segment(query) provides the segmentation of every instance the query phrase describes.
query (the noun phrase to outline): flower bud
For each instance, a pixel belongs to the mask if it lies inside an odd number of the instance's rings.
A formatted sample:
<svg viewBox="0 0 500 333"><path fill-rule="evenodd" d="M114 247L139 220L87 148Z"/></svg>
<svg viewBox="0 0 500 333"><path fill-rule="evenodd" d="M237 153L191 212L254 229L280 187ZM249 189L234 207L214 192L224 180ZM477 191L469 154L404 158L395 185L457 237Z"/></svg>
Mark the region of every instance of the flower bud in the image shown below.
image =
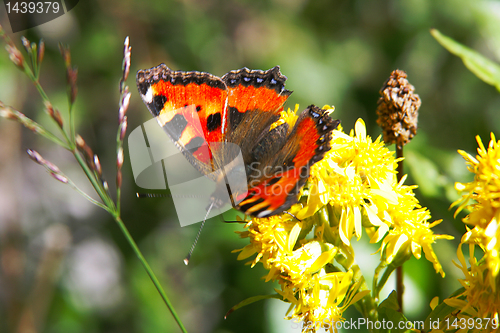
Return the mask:
<svg viewBox="0 0 500 333"><path fill-rule="evenodd" d="M83 155L86 160L88 166L93 170L95 170L94 158L94 154L92 150L85 142L83 138L79 135L77 135L76 138L76 143L77 147Z"/></svg>
<svg viewBox="0 0 500 333"><path fill-rule="evenodd" d="M15 113L11 110L7 108L3 108L2 109L3 105L0 105L0 117L6 118L7 119L14 120L18 119L18 118Z"/></svg>
<svg viewBox="0 0 500 333"><path fill-rule="evenodd" d="M123 147L120 147L117 154L117 166L118 170L119 168L120 170L123 165L124 159L124 154Z"/></svg>
<svg viewBox="0 0 500 333"><path fill-rule="evenodd" d="M129 102L130 100L131 94L128 90L128 87L125 87L124 93L120 102L119 115L119 123L121 123L123 119L124 118L129 106Z"/></svg>
<svg viewBox="0 0 500 333"><path fill-rule="evenodd" d="M28 53L31 53L32 51L30 41L24 36L22 36L21 39L23 45Z"/></svg>
<svg viewBox="0 0 500 333"><path fill-rule="evenodd" d="M61 174L51 173L51 176L57 180L61 182L66 184L67 183L69 182L68 178L65 176Z"/></svg>
<svg viewBox="0 0 500 333"><path fill-rule="evenodd" d="M57 174L61 173L60 169L55 165L49 161L45 161L45 166L52 172Z"/></svg>
<svg viewBox="0 0 500 333"><path fill-rule="evenodd" d="M71 58L70 53L69 46L65 46L64 44L60 43L59 46L60 52L62 56L65 63L66 68L70 67L71 63Z"/></svg>
<svg viewBox="0 0 500 333"><path fill-rule="evenodd" d="M60 113L56 108L54 111L53 119L56 121L60 128L63 128L63 121L62 117Z"/></svg>
<svg viewBox="0 0 500 333"><path fill-rule="evenodd" d="M84 146L86 145L84 140L78 133L76 136L76 144L78 148L83 149Z"/></svg>
<svg viewBox="0 0 500 333"><path fill-rule="evenodd" d="M127 36L124 43L124 47L123 68L123 76L122 80L123 82L127 80L129 73L130 67L131 49L129 41L129 37Z"/></svg>
<svg viewBox="0 0 500 333"><path fill-rule="evenodd" d="M45 107L47 112L54 121L56 121L56 122L60 128L63 128L63 122L62 117L59 111L53 108L53 107L49 101L45 102Z"/></svg>
<svg viewBox="0 0 500 333"><path fill-rule="evenodd" d="M42 38L39 43L37 58L37 62L39 66L40 65L44 57L45 49L45 44Z"/></svg>
<svg viewBox="0 0 500 333"><path fill-rule="evenodd" d="M94 155L94 161L95 169L98 175L101 176L102 176L102 170L100 162L98 157L95 153Z"/></svg>
<svg viewBox="0 0 500 333"><path fill-rule="evenodd" d="M9 57L12 62L19 68L23 70L24 68L24 59L22 55L18 49L15 46L11 45L6 45L6 49L9 54Z"/></svg>
<svg viewBox="0 0 500 333"><path fill-rule="evenodd" d="M122 122L120 129L120 141L123 141L125 136L128 124L127 117L125 116Z"/></svg>
<svg viewBox="0 0 500 333"><path fill-rule="evenodd" d="M73 104L75 102L78 90L77 87L77 83L76 85L78 71L76 67L74 68L68 67L67 72L67 82L70 88L69 93L70 103Z"/></svg>
<svg viewBox="0 0 500 333"><path fill-rule="evenodd" d="M27 152L30 158L37 163L42 165L46 162L45 161L41 155L36 151L34 150L28 149Z"/></svg>

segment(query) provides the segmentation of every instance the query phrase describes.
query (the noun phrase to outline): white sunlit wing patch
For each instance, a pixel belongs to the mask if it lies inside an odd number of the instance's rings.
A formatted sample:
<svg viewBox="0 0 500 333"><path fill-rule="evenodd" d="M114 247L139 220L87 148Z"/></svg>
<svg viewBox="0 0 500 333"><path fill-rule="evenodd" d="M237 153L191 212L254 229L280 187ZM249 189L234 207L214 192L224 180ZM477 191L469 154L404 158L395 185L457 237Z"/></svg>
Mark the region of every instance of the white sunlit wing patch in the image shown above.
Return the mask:
<svg viewBox="0 0 500 333"><path fill-rule="evenodd" d="M227 111L228 105L228 98L226 98L223 110L222 121L221 133L224 134L225 134L225 129L226 117L228 110Z"/></svg>
<svg viewBox="0 0 500 333"><path fill-rule="evenodd" d="M149 104L150 103L153 101L153 91L151 87L149 87L147 91L143 96L142 94L142 100L143 98L144 102Z"/></svg>
<svg viewBox="0 0 500 333"><path fill-rule="evenodd" d="M263 211L257 215L257 217L262 218L262 217L266 217L267 216L273 212L272 210L267 210Z"/></svg>

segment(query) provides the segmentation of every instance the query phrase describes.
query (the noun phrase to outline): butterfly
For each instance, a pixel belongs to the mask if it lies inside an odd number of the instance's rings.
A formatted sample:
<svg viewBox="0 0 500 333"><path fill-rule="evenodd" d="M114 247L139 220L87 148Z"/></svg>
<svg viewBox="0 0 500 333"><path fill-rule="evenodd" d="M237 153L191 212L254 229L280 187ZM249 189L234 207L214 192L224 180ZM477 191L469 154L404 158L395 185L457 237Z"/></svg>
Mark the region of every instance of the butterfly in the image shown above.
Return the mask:
<svg viewBox="0 0 500 333"><path fill-rule="evenodd" d="M211 196L209 209L218 208L227 203L228 197L233 207L247 215L262 218L282 213L298 202L298 197L310 174L311 166L321 160L331 148L330 143L333 131L341 121L332 119L327 111L312 104L301 112L295 124L291 127L287 122L277 124L285 102L292 92L285 89L286 76L282 75L278 66L265 71L245 68L232 71L220 77L205 72L189 71L172 71L164 63L152 68L138 71L136 78L137 86L143 102L185 157L198 171L216 181L216 188Z"/></svg>

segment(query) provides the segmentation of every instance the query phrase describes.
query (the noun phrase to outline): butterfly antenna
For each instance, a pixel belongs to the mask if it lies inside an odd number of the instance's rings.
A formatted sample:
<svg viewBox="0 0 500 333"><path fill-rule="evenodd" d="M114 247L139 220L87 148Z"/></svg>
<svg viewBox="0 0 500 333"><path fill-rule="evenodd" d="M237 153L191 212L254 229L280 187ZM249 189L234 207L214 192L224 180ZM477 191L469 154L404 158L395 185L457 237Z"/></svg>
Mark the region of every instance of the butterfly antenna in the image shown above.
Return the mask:
<svg viewBox="0 0 500 333"><path fill-rule="evenodd" d="M202 230L210 212L213 207L215 203L216 202L212 200L212 203L211 203L209 208L208 209L205 217L202 223L194 241L190 250L188 254L184 260L185 265L188 265L192 254L200 236Z"/></svg>
<svg viewBox="0 0 500 333"><path fill-rule="evenodd" d="M287 211L283 211L283 213L290 215L293 219L294 218L300 222L302 222L302 220L301 220L291 213Z"/></svg>
<svg viewBox="0 0 500 333"><path fill-rule="evenodd" d="M182 198L204 198L203 196L197 195L173 195L169 193L165 194L166 193L141 193L137 192L136 194L137 198L154 198L163 197Z"/></svg>
<svg viewBox="0 0 500 333"><path fill-rule="evenodd" d="M137 192L136 194L137 198L146 198L163 197L168 197L172 196L170 194L156 193L141 193Z"/></svg>

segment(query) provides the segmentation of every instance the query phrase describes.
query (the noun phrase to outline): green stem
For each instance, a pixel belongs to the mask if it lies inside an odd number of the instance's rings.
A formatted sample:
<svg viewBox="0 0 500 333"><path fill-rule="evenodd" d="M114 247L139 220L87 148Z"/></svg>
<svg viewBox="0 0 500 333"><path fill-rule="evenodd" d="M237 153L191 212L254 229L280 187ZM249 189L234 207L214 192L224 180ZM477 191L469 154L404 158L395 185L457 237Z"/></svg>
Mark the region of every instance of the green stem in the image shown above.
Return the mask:
<svg viewBox="0 0 500 333"><path fill-rule="evenodd" d="M15 109L9 106L4 106L0 101L0 111L4 110L13 114L17 121L27 128L36 133L50 140L56 144L66 149L70 149L67 143L64 142L57 137L51 132L47 130L42 126L38 123L29 118L22 113Z"/></svg>
<svg viewBox="0 0 500 333"><path fill-rule="evenodd" d="M73 183L70 180L68 184L74 188L88 200L109 212L114 218L125 237L142 264L149 276L168 308L182 332L187 333L186 330L155 275L121 219L119 210L120 192L118 188L117 195L118 201L116 206L109 194L103 187L99 180L97 175L90 169L76 148L75 139L75 129L72 110L73 104L70 102L69 111L69 137L65 130L61 128L66 144L61 140L38 124L12 108L8 108L8 111L13 112L21 123L32 130L59 145L72 152L84 172L104 204L98 202L83 192ZM39 82L39 68L35 61L36 57L34 50L31 56L32 66L36 72L35 75L29 66L24 66L24 72L33 83L44 101L49 103L49 99ZM9 38L5 34L0 25L0 38L3 38L9 44L11 43ZM4 106L0 102L0 107Z"/></svg>
<svg viewBox="0 0 500 333"><path fill-rule="evenodd" d="M34 76L33 71L32 73L31 69L26 66L25 67L25 73L33 83L38 91L44 102L49 102L49 99L43 88L39 82L38 78ZM71 111L71 107L69 111L70 121L70 136L69 138L67 134L61 127L60 129L67 143L67 145L69 145L71 150L74 149L74 143L75 141L73 128L71 124L72 122ZM72 140L68 139L72 137Z"/></svg>
<svg viewBox="0 0 500 333"><path fill-rule="evenodd" d="M79 153L78 153L75 148L72 152L78 162L89 180L99 196L106 206L115 212L115 206L111 198L105 193L103 188L101 187L94 174L89 168Z"/></svg>
<svg viewBox="0 0 500 333"><path fill-rule="evenodd" d="M116 210L119 215L121 211L121 187L119 187L117 182L116 191ZM116 141L117 145L116 147L116 151L117 157L121 148L123 147L123 143L120 139L120 135L123 124L119 124L117 134ZM117 164L117 177L119 172L121 172L121 171Z"/></svg>
<svg viewBox="0 0 500 333"><path fill-rule="evenodd" d="M49 99L45 92L41 86L38 80L33 73L30 68L29 68L25 66L25 73L34 84L43 100L45 101L49 101Z"/></svg>
<svg viewBox="0 0 500 333"><path fill-rule="evenodd" d="M372 293L374 296L377 303L379 300L379 295L380 291L378 288L380 272L382 271L382 269L386 267L386 264L382 262L380 262L378 266L376 268L374 272L374 275L372 285Z"/></svg>
<svg viewBox="0 0 500 333"><path fill-rule="evenodd" d="M376 288L377 292L377 298L382 288L383 288L390 276L393 272L395 269L396 268L392 265L389 265L384 271L382 278L379 280Z"/></svg>
<svg viewBox="0 0 500 333"><path fill-rule="evenodd" d="M396 287L399 309L402 314L403 311L403 294L404 290L403 271L403 265L401 264L396 270ZM399 182L403 176L403 160L399 160L397 170L398 171L397 178ZM396 158L403 158L404 154L403 153L403 146L396 145Z"/></svg>
<svg viewBox="0 0 500 333"><path fill-rule="evenodd" d="M150 278L153 283L161 296L175 320L177 324L183 333L188 333L177 314L174 308L170 302L160 283L146 260L135 242L129 232L125 225L119 216L115 216L115 219L122 232L142 264Z"/></svg>
<svg viewBox="0 0 500 333"><path fill-rule="evenodd" d="M75 183L68 179L68 184L74 189L81 195L93 204L105 210L111 214L113 215L114 214L112 209L111 209L99 202L94 199L84 192L78 187L77 187Z"/></svg>
<svg viewBox="0 0 500 333"><path fill-rule="evenodd" d="M117 197L116 208L117 213L120 214L121 206L120 202L121 200L121 189L119 188L117 188L116 193Z"/></svg>
<svg viewBox="0 0 500 333"><path fill-rule="evenodd" d="M68 109L69 119L69 129L70 133L69 133L71 140L71 144L74 144L75 140L76 142L75 136L76 130L75 132L75 127L73 113L73 105L71 102Z"/></svg>
<svg viewBox="0 0 500 333"><path fill-rule="evenodd" d="M37 134L39 134L55 143L55 144L67 149L68 149L72 148L67 143L61 140L51 132L47 130L43 127L37 123L33 121L30 121L30 123L23 123L24 126L30 128L32 125L34 129L35 128Z"/></svg>
<svg viewBox="0 0 500 333"><path fill-rule="evenodd" d="M355 305L363 316L373 322L377 321L378 315L376 302L373 296L373 290L372 293L368 294L359 301ZM360 269L358 265L354 263L351 267L354 273L353 278L354 281L362 281L358 291L369 290L368 286Z"/></svg>

